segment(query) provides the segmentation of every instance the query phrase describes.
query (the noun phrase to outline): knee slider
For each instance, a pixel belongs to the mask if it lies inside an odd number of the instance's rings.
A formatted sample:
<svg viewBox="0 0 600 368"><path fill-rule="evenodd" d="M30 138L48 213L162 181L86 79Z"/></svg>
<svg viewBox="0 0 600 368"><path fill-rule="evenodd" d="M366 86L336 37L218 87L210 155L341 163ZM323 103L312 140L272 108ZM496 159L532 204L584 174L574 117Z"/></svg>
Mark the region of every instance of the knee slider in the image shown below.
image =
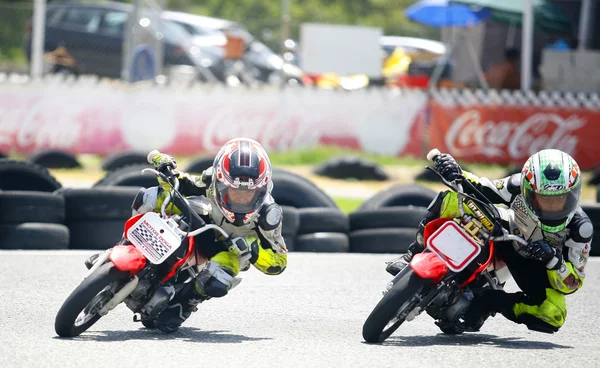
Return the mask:
<svg viewBox="0 0 600 368"><path fill-rule="evenodd" d="M211 297L223 297L228 293L229 289L228 285L224 283L213 277L213 278L209 279L204 286L205 294Z"/></svg>
<svg viewBox="0 0 600 368"><path fill-rule="evenodd" d="M131 208L133 214L140 214L149 212L153 211L157 204L158 199L160 191L159 186L146 189L147 188L141 188L136 195L132 204Z"/></svg>
<svg viewBox="0 0 600 368"><path fill-rule="evenodd" d="M197 286L201 292L211 297L221 297L226 295L233 286L234 282L234 276L232 276L232 272L225 268L221 268L214 262L209 262L205 268L197 275Z"/></svg>

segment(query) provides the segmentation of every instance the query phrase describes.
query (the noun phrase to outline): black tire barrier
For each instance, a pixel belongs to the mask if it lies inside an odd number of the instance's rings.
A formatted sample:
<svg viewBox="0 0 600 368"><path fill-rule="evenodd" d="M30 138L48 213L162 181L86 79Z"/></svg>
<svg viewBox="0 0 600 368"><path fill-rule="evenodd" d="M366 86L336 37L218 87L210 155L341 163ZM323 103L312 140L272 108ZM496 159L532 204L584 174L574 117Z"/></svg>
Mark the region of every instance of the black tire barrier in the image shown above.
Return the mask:
<svg viewBox="0 0 600 368"><path fill-rule="evenodd" d="M402 206L406 206L410 205L422 207L428 207L437 194L435 191L417 184L399 184L379 192L372 197L366 200L357 210L358 211L377 209L383 207Z"/></svg>
<svg viewBox="0 0 600 368"><path fill-rule="evenodd" d="M593 185L600 185L600 169L596 169L592 174L592 177L589 179L588 184ZM600 203L600 198L599 201Z"/></svg>
<svg viewBox="0 0 600 368"><path fill-rule="evenodd" d="M44 192L20 191L5 191L0 193L0 224L41 223L47 223L64 224L65 220L65 199L61 196Z"/></svg>
<svg viewBox="0 0 600 368"><path fill-rule="evenodd" d="M311 207L307 208L302 208L298 209L300 224L297 232L299 235L323 232L338 233L347 233L349 230L349 222L348 215L336 208L320 207Z"/></svg>
<svg viewBox="0 0 600 368"><path fill-rule="evenodd" d="M393 207L384 207L371 210L366 210L350 213L349 216L350 231L354 231L366 229L381 228L417 228L419 224L425 217L427 213L427 209L423 207L407 206L395 206Z"/></svg>
<svg viewBox="0 0 600 368"><path fill-rule="evenodd" d="M594 224L600 224L600 204L594 203L586 203L581 205L581 207L583 210Z"/></svg>
<svg viewBox="0 0 600 368"><path fill-rule="evenodd" d="M600 204L592 203L581 204L583 210L590 219L594 228L594 234L597 239L600 233ZM592 241L590 252L590 256L600 256L600 246L597 242L595 243Z"/></svg>
<svg viewBox="0 0 600 368"><path fill-rule="evenodd" d="M337 205L330 196L309 180L301 176L291 172L275 168L273 171L273 188L272 195L278 204L299 208L314 207L325 207L338 208Z"/></svg>
<svg viewBox="0 0 600 368"><path fill-rule="evenodd" d="M434 172L430 170L426 169L424 169L424 170L415 176L415 181L431 182L435 182L442 183L442 181L438 175Z"/></svg>
<svg viewBox="0 0 600 368"><path fill-rule="evenodd" d="M212 166L214 161L214 157L202 157L194 160L190 163L188 165L185 170L185 172L192 174L200 174L205 170Z"/></svg>
<svg viewBox="0 0 600 368"><path fill-rule="evenodd" d="M24 223L16 225L0 225L0 249L40 250L59 249L68 249L70 235L69 230L66 226L61 224L39 223Z"/></svg>
<svg viewBox="0 0 600 368"><path fill-rule="evenodd" d="M286 206L281 206L283 215L282 222L282 234L284 237L289 236L293 238L297 233L300 225L300 218L298 213L298 209L294 207Z"/></svg>
<svg viewBox="0 0 600 368"><path fill-rule="evenodd" d="M330 159L318 166L313 171L315 174L331 178L340 179L350 179L365 180L382 181L389 180L389 177L380 165L374 163L368 160L353 156L344 156Z"/></svg>
<svg viewBox="0 0 600 368"><path fill-rule="evenodd" d="M333 252L337 253L342 252L348 252L349 248L349 242L348 235L344 233L324 232L319 232L317 233L298 235L294 240L294 251L299 252L325 252L329 253Z"/></svg>
<svg viewBox="0 0 600 368"><path fill-rule="evenodd" d="M349 234L350 243L350 247L349 251L355 253L404 253L408 250L408 246L415 240L417 229L405 228L385 228L381 229L367 229L354 231Z"/></svg>
<svg viewBox="0 0 600 368"><path fill-rule="evenodd" d="M520 174L522 170L522 168L520 167L509 167L505 173L504 177L512 176L512 175L516 174Z"/></svg>
<svg viewBox="0 0 600 368"><path fill-rule="evenodd" d="M143 174L141 171L145 168L152 168L152 165L148 164L136 164L122 167L109 172L105 177L101 178L98 182L93 185L93 187L116 186L126 186L139 188L143 187L147 188L159 185L156 176L152 174Z"/></svg>
<svg viewBox="0 0 600 368"><path fill-rule="evenodd" d="M110 156L105 159L101 167L105 171L111 171L127 166L135 165L140 164L148 164L147 159L147 154L142 153L138 152L129 152L127 153L118 153Z"/></svg>
<svg viewBox="0 0 600 368"><path fill-rule="evenodd" d="M51 175L47 169L31 162L11 159L0 159L0 190L13 191L26 191L53 192L63 186Z"/></svg>
<svg viewBox="0 0 600 368"><path fill-rule="evenodd" d="M99 187L97 188L64 188L55 193L64 197L66 223L78 221L115 220L123 222L130 218L132 213L131 206L139 189L128 187Z"/></svg>
<svg viewBox="0 0 600 368"><path fill-rule="evenodd" d="M70 235L69 249L81 249L104 250L112 247L121 240L124 231L125 221L115 220L97 220L93 221L75 221L67 223Z"/></svg>
<svg viewBox="0 0 600 368"><path fill-rule="evenodd" d="M36 153L29 158L29 161L46 168L53 169L72 169L81 168L82 166L75 156L67 152L56 150L44 150Z"/></svg>
<svg viewBox="0 0 600 368"><path fill-rule="evenodd" d="M295 243L294 241L295 237L293 236L286 236L288 235L284 236L283 237L286 244L286 247L289 252L294 251Z"/></svg>

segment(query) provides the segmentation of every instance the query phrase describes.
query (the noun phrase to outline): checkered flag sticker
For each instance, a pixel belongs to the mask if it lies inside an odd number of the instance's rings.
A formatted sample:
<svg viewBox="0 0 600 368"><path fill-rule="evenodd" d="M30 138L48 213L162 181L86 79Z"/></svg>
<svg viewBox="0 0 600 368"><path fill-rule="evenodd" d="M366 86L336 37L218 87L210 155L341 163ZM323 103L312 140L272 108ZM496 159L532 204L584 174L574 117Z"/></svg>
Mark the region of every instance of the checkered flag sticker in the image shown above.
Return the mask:
<svg viewBox="0 0 600 368"><path fill-rule="evenodd" d="M160 264L178 248L181 242L180 237L164 223L156 213L147 213L142 217L128 230L127 235L128 239L144 254L149 261L155 264Z"/></svg>

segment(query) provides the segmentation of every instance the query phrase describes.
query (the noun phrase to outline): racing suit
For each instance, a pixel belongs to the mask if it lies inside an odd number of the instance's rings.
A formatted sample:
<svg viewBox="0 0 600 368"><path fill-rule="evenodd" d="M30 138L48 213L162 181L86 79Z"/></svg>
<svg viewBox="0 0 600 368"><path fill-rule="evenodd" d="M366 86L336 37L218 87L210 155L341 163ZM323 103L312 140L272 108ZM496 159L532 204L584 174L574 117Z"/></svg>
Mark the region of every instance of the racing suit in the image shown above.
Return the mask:
<svg viewBox="0 0 600 368"><path fill-rule="evenodd" d="M512 276L522 292L514 293L507 293L501 290L491 290L483 294L473 302L467 313L467 324L476 325L475 330L479 328L489 313L499 312L512 321L525 324L530 329L545 332L556 332L564 324L567 313L564 295L573 293L582 287L585 276L584 268L588 259L593 235L593 226L588 216L579 207L567 227L558 233L548 233L543 231L529 214L520 192L521 173L493 181L464 172L465 178L494 204L507 206L510 210L498 206L504 228L530 242L544 240L561 252L562 260L550 270L544 263L523 257L518 251L519 245L513 242L496 242L496 251L506 264ZM417 253L423 250L423 229L427 222L440 217L459 217L457 194L451 190L439 194L429 207L429 213L420 225L416 242L412 244L412 252Z"/></svg>
<svg viewBox="0 0 600 368"><path fill-rule="evenodd" d="M205 257L210 260L197 276L195 282L186 285L171 301L167 309L160 314L156 321L157 327L165 332L174 332L196 308L197 304L212 297L222 297L240 281L235 277L242 271L248 270L250 264L267 275L277 275L283 272L287 265L287 249L281 233L282 224L281 210L270 194L272 183L263 206L252 221L242 226L235 226L226 220L216 204L214 186L211 185L212 166L197 177L181 172L178 178L180 183L179 192L185 196L205 196L211 203L209 218L232 236L244 238L249 251L246 255L225 250L221 233L214 232L204 232L195 237L195 242L200 245L197 249L200 258ZM141 190L134 201L133 208L134 214L160 210L170 186L159 179L161 185ZM173 213L178 213L179 209L173 208Z"/></svg>

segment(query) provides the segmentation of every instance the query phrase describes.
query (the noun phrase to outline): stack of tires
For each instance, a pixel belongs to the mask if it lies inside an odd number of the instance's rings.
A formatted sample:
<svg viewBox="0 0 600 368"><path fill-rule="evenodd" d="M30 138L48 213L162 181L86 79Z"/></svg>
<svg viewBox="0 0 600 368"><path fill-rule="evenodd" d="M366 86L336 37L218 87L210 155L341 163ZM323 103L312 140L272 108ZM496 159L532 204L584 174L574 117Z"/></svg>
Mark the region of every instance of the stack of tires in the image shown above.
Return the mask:
<svg viewBox="0 0 600 368"><path fill-rule="evenodd" d="M156 177L151 174L142 174L143 169L152 167L146 160L146 154L132 152L110 156L103 162L102 167L108 173L90 188L73 188L63 189L59 192L65 199L66 217L65 221L71 234L70 249L89 249L102 250L114 246L122 237L124 230L125 223L132 215L131 205L140 188L147 188L158 185Z"/></svg>
<svg viewBox="0 0 600 368"><path fill-rule="evenodd" d="M426 209L437 193L427 188L414 184L404 184L393 186L376 194L365 202L354 212L349 215L349 230L350 252L361 253L404 253L415 238L418 225L427 213Z"/></svg>
<svg viewBox="0 0 600 368"><path fill-rule="evenodd" d="M132 216L131 205L139 188L114 186L115 187L73 188L65 188L56 192L64 198L65 208L65 221L70 233L69 249L93 249L100 250L107 249L115 245L123 236L125 222Z"/></svg>
<svg viewBox="0 0 600 368"><path fill-rule="evenodd" d="M384 181L389 179L389 177L382 166L368 160L354 156L343 156L331 158L315 168L312 172L318 175L336 179L346 179L367 180Z"/></svg>
<svg viewBox="0 0 600 368"><path fill-rule="evenodd" d="M596 234L600 233L600 203L586 203L581 206L583 210L589 217L592 223L595 230L596 236L599 236ZM600 256L600 246L592 244L590 254L592 256Z"/></svg>
<svg viewBox="0 0 600 368"><path fill-rule="evenodd" d="M67 249L69 244L69 232L65 224L65 203L63 197L52 193L62 186L45 168L31 162L0 158L0 249Z"/></svg>
<svg viewBox="0 0 600 368"><path fill-rule="evenodd" d="M348 232L349 228L349 220L347 215L341 211L330 197L313 183L302 176L280 169L273 169L273 180L274 188L272 194L276 202L283 207L283 233L288 250L300 252L347 252L349 248Z"/></svg>
<svg viewBox="0 0 600 368"><path fill-rule="evenodd" d="M104 163L108 173L91 188L63 188L45 168L32 162L0 159L0 249L87 249L102 250L111 247L122 238L125 222L131 217L131 204L140 187L149 187L158 185L155 176L141 173L142 169L151 166L143 161L142 155L133 154L122 156L113 156ZM381 192L369 199L355 212L349 215L342 212L331 197L306 178L283 169L274 169L272 180L274 184L272 195L283 208L282 234L290 251L305 252L332 252L393 253L404 252L409 244L413 241L418 224L425 215L427 206L435 195L433 191L417 185L398 185ZM211 164L211 158L201 158L189 166L190 171L200 172ZM57 165L56 153L52 153L52 160L45 156L45 166Z"/></svg>

